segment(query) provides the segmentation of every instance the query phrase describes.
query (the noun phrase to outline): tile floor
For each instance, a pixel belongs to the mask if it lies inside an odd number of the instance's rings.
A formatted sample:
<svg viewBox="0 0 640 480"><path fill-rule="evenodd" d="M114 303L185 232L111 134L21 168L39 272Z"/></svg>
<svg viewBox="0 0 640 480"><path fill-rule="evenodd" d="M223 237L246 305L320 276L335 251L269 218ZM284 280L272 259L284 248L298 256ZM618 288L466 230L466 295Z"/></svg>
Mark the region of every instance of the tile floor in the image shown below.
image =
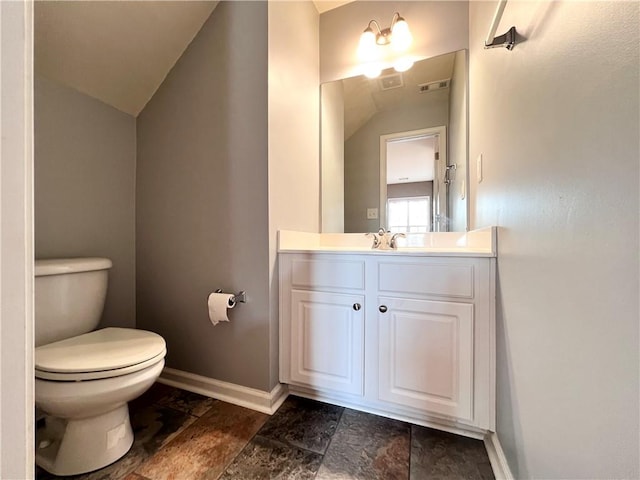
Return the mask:
<svg viewBox="0 0 640 480"><path fill-rule="evenodd" d="M98 471L70 478L88 480L122 479L127 480L203 479L240 480L261 479L361 479L365 480L422 479L494 479L483 442L299 397L290 396L275 414L271 416L188 392L156 383L145 395L130 404L130 411L135 440L131 450L119 461ZM36 479L41 480L59 478L37 468Z"/></svg>

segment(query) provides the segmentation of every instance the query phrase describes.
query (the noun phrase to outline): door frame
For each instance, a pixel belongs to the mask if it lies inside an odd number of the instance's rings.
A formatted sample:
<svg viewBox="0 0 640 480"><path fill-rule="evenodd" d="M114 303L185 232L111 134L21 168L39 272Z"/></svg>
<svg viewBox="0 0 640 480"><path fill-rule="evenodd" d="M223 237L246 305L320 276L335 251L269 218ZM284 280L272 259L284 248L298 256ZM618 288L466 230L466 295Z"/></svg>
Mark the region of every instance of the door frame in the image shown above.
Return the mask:
<svg viewBox="0 0 640 480"><path fill-rule="evenodd" d="M34 262L33 219L33 0L18 2L0 1L0 33L3 41L0 47L0 422L0 478L19 478L30 479L34 477L34 374L33 370L34 320L33 274Z"/></svg>
<svg viewBox="0 0 640 480"><path fill-rule="evenodd" d="M380 185L379 202L380 208L379 212L380 226L387 228L387 143L403 139L414 139L434 136L438 136L439 155L434 163L435 167L432 198L432 208L431 221L433 226L438 212L435 211L435 207L439 194L444 188L445 196L444 206L446 211L446 187L444 184L437 186L440 181L439 179L444 179L447 161L447 127L443 125L439 126L421 129L404 131L388 134L380 135L380 142L379 146L380 158Z"/></svg>

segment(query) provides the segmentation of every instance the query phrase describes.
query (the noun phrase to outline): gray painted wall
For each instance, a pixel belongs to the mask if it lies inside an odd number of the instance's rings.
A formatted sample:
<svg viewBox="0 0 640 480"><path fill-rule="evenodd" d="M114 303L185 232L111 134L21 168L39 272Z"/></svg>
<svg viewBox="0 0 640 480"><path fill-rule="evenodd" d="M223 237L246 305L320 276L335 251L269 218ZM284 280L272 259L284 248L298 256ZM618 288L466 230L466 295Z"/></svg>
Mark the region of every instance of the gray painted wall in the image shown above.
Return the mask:
<svg viewBox="0 0 640 480"><path fill-rule="evenodd" d="M485 50L482 44L495 9L495 2L470 2L470 154L472 161L483 152L484 180L478 185L472 168L474 227L498 225L497 432L515 478L561 479L580 478L640 478L639 457L639 256L640 94L640 4L636 2L556 2L508 2L498 34L513 24L526 39L510 52L504 49Z"/></svg>
<svg viewBox="0 0 640 480"><path fill-rule="evenodd" d="M262 390L269 390L269 246L267 106L267 2L221 2L138 118L137 224L137 326L163 335L167 342L169 367ZM247 290L248 301L230 312L230 322L212 326L208 319L207 295L217 288L230 291Z"/></svg>
<svg viewBox="0 0 640 480"><path fill-rule="evenodd" d="M42 78L35 78L34 132L35 140L34 176L35 258L98 256L110 258L114 263L109 275L109 286L101 326L135 327L135 195L136 125L133 117L77 91Z"/></svg>
<svg viewBox="0 0 640 480"><path fill-rule="evenodd" d="M420 129L448 124L448 89L428 93L433 97L426 103L415 107L405 107L376 114L344 143L344 151L345 177L344 209L345 215L345 233L378 231L381 220L367 220L367 208L380 208L380 135Z"/></svg>

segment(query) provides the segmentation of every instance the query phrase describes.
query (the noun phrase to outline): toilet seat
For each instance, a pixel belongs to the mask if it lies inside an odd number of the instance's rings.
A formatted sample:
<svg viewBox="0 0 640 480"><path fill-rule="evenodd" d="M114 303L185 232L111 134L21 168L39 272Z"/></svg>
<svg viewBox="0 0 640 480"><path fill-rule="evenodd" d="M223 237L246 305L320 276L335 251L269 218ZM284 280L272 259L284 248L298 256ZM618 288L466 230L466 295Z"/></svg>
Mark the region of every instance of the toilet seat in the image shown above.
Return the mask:
<svg viewBox="0 0 640 480"><path fill-rule="evenodd" d="M116 377L138 371L148 367L163 359L166 354L166 344L162 337L152 332L134 329L110 327L38 347L35 350L35 375L38 379L60 381L72 381L92 380Z"/></svg>

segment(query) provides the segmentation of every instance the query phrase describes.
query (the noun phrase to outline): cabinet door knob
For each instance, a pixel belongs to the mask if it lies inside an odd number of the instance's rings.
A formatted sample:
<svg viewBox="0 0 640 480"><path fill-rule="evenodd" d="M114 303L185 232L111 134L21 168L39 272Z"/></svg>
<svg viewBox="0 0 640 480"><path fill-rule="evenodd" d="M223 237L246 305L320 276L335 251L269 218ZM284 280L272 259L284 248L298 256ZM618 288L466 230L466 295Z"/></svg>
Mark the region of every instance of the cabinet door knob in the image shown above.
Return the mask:
<svg viewBox="0 0 640 480"><path fill-rule="evenodd" d="M361 308L361 304L357 303L354 303L353 306L353 308L355 311L359 311Z"/></svg>
<svg viewBox="0 0 640 480"><path fill-rule="evenodd" d="M383 305L379 306L379 310L382 314L383 313L387 312L387 306Z"/></svg>

